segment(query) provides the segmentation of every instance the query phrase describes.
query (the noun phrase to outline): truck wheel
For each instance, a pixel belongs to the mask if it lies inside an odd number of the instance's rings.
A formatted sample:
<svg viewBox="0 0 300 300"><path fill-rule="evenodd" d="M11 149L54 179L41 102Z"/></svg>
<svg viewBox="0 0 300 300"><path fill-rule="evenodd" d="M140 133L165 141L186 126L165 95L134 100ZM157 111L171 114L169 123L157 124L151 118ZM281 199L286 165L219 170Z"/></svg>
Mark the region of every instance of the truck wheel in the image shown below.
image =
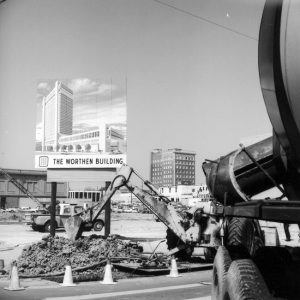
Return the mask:
<svg viewBox="0 0 300 300"><path fill-rule="evenodd" d="M166 237L168 250L171 250L179 246L179 245L183 245L183 242L174 234L172 230L168 228L166 232ZM186 248L188 249L183 249L175 253L174 255L179 261L183 261L188 260L190 259L193 252L193 249L191 248Z"/></svg>
<svg viewBox="0 0 300 300"><path fill-rule="evenodd" d="M228 230L227 245L237 247L243 248L251 257L257 251L259 247L263 246L263 239L256 230L256 227L260 229L258 222L247 218L243 218L233 217L229 223ZM238 258L240 257L235 257Z"/></svg>
<svg viewBox="0 0 300 300"><path fill-rule="evenodd" d="M212 291L211 296L212 300L223 300L224 298L226 286L226 277L227 273L232 261L228 251L224 246L220 246L217 251L217 253L215 257L213 266L212 287Z"/></svg>
<svg viewBox="0 0 300 300"><path fill-rule="evenodd" d="M224 299L229 300L244 300L248 299L263 300L270 300L274 298L271 296L264 280L258 269L251 259L240 259L232 262L228 270L225 290L225 294Z"/></svg>
<svg viewBox="0 0 300 300"><path fill-rule="evenodd" d="M34 231L39 231L39 227L35 224L32 224L31 227Z"/></svg>
<svg viewBox="0 0 300 300"><path fill-rule="evenodd" d="M94 223L93 227L94 231L100 231L102 230L104 226L104 222L102 220L98 220Z"/></svg>
<svg viewBox="0 0 300 300"><path fill-rule="evenodd" d="M52 223L48 222L44 225L44 231L46 232L50 232L51 228L51 224ZM55 230L57 227L57 225L55 225Z"/></svg>

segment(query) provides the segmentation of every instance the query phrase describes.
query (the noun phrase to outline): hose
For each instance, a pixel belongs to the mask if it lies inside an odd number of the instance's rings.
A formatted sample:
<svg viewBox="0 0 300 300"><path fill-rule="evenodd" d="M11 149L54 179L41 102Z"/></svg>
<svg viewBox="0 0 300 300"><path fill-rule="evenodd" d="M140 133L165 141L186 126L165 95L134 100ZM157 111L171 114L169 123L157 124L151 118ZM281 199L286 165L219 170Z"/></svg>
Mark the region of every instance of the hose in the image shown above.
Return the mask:
<svg viewBox="0 0 300 300"><path fill-rule="evenodd" d="M19 277L22 278L38 278L51 277L60 276L64 275L65 271L62 271L60 272L53 273L41 274L32 275L28 274L19 274ZM97 267L103 265L105 265L107 261L107 258L104 259L97 263L92 264L87 266L74 268L74 269L71 270L75 272L78 271L83 271ZM117 261L127 259L131 259L127 257L111 257L110 260L113 261Z"/></svg>

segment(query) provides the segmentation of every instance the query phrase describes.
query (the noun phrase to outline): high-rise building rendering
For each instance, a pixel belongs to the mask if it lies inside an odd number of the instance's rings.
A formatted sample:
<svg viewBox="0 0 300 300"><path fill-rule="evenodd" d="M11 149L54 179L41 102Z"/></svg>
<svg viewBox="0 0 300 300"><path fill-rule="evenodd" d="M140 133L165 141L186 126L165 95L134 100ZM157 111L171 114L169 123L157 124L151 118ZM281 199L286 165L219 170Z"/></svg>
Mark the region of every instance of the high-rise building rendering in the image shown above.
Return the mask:
<svg viewBox="0 0 300 300"><path fill-rule="evenodd" d="M55 150L58 146L58 141L61 136L66 135L71 135L73 126L73 91L65 85L58 81L56 81L55 86L51 92L47 96L43 98L42 107L42 122L43 126L42 131L42 150L45 151L49 150L51 151Z"/></svg>
<svg viewBox="0 0 300 300"><path fill-rule="evenodd" d="M164 150L160 149L156 149L151 152L151 182L158 187L168 187L180 185L195 185L195 159L196 153L194 152L175 148L173 149Z"/></svg>

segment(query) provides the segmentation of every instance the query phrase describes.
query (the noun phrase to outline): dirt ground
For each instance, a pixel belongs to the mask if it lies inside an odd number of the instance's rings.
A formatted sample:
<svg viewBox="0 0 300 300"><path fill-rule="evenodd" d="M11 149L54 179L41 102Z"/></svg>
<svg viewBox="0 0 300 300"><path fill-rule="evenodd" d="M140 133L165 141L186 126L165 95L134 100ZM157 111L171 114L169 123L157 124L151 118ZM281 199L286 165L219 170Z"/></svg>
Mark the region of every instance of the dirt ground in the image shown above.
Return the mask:
<svg viewBox="0 0 300 300"><path fill-rule="evenodd" d="M127 213L113 213L111 221L111 234L115 234L127 237L136 238L157 238L157 241L147 241L141 243L145 252L152 252L159 243L159 245L156 251L165 253L167 250L166 242L158 243L166 237L166 226L160 222L156 222L154 216L151 214ZM13 260L17 259L21 253L24 246L28 245L34 242L40 241L44 233L33 231L30 226L20 223L9 224L5 223L0 223L0 259L3 259L5 264L5 268L7 268ZM294 224L290 225L290 231L292 240L289 242L285 242L285 236L282 223L261 222L261 226L273 226L277 227L280 243L281 245L300 246L298 234L299 230L298 226ZM104 228L101 232L84 232L84 235L98 234L103 236L104 232ZM64 230L59 230L55 233L60 236L66 237Z"/></svg>
<svg viewBox="0 0 300 300"><path fill-rule="evenodd" d="M136 238L157 238L158 241L141 242L145 252L152 252L158 244L160 240L164 239L166 236L166 228L164 224L160 222L156 222L152 214L124 213L119 214L112 214L111 225L111 234L115 234L127 237ZM24 246L28 245L41 240L41 239L46 233L37 232L32 230L30 226L20 223L6 224L8 223L0 223L0 259L3 259L5 264L5 268L7 268L13 260L17 259L21 253ZM157 252L166 252L167 248L165 243L161 243L157 249ZM94 234L104 235L104 229L99 232L92 231L83 233L84 236ZM57 230L56 235L66 237L64 230Z"/></svg>

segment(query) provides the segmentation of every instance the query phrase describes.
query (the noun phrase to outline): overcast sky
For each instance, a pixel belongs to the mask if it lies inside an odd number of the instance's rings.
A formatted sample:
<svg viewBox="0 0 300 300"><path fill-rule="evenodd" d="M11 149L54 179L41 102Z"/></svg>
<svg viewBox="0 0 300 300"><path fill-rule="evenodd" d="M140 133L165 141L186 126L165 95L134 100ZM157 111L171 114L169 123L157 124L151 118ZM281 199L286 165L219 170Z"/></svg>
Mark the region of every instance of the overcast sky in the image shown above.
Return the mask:
<svg viewBox="0 0 300 300"><path fill-rule="evenodd" d="M259 82L257 55L259 27L264 1L253 0L67 0L8 0L0 5L0 166L7 168L34 169L34 163L37 84L45 79L71 78L89 78L93 79L110 78L127 78L128 163L149 179L150 171L150 151L155 148L181 148L197 152L197 183L204 182L201 165L205 158L215 159L238 147L239 139L271 132L271 127L265 108Z"/></svg>

